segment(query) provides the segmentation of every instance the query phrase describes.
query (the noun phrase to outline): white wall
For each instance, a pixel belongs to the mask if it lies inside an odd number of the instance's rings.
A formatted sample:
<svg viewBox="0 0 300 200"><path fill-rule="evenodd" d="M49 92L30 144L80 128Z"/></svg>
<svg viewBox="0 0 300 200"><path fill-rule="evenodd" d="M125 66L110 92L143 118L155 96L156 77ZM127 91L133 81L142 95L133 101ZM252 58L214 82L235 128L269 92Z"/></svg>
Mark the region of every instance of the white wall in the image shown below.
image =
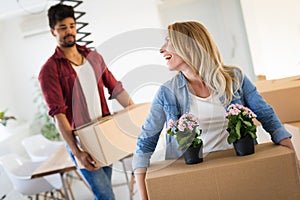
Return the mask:
<svg viewBox="0 0 300 200"><path fill-rule="evenodd" d="M54 46L50 37L50 34L40 35L33 37L24 38L20 26L22 22L22 18L17 17L15 18L10 18L2 22L3 29L7 31L2 31L0 42L6 47L2 49L1 60L5 61L5 65L1 65L0 70L2 70L5 78L9 79L10 83L6 85L7 89L4 93L10 100L7 102L2 104L1 107L6 107L18 117L18 120L31 119L35 111L35 107L33 106L34 88L34 84L32 77L38 73L39 68L49 54L50 53L49 49Z"/></svg>
<svg viewBox="0 0 300 200"><path fill-rule="evenodd" d="M199 21L205 25L215 41L221 53L224 63L231 65L237 65L244 69L245 73L254 81L256 80L252 64L249 46L247 39L244 23L242 16L242 12L239 0L177 0L176 3L171 3L173 0L164 0L159 7L161 12L160 13L163 21L163 25L165 26L176 21L193 20Z"/></svg>
<svg viewBox="0 0 300 200"><path fill-rule="evenodd" d="M0 109L8 108L10 112L17 116L19 120L32 120L34 116L36 108L33 102L35 88L32 76L37 76L41 65L53 54L56 42L49 33L44 31L40 34L24 38L24 34L22 31L26 25L22 24L24 20L24 16L12 16L0 21L1 23L1 33L0 42L2 45L0 57L0 86L2 99L0 97ZM78 9L87 13L81 20L90 24L84 30L92 33L89 39L93 40L95 46L99 46L108 39L125 31L148 27L160 27L160 23L157 12L156 5L153 0L139 1L140 0L125 1L115 0L103 2L95 0L89 0L80 5ZM45 26L41 27L37 21L35 26L31 27L34 29L43 30ZM46 12L41 14L46 18ZM119 78L118 74L115 75Z"/></svg>
<svg viewBox="0 0 300 200"><path fill-rule="evenodd" d="M87 13L81 20L90 23L84 30L93 33L87 39L94 41L93 46L98 48L104 56L108 66L118 79L124 80L125 87L129 87L136 102L152 99L154 92L164 77L171 76L164 67L164 61L158 53L158 49L162 43L163 31L167 25L175 20L198 20L204 23L212 34L221 51L226 63L240 65L254 81L255 77L253 70L251 56L255 59L253 61L256 74L266 74L268 78L299 73L299 23L295 25L293 20L300 21L296 12L299 5L298 0L278 0L274 1L268 0L261 1L253 0L252 5L249 0L181 0L176 1L168 0L138 0L124 1L118 0L104 1L90 0L84 2L77 9ZM0 87L1 91L0 110L8 108L10 113L16 115L19 120L32 120L36 110L33 100L35 88L32 76L37 75L41 66L54 51L56 43L48 31L46 12L38 16L15 16L0 20L1 35L0 40L2 47L0 51ZM41 33L34 36L24 38L24 27L28 29L38 29ZM240 5L241 1L245 17L247 32L250 43L251 54L250 55ZM136 83L132 77L140 78L144 85L135 88L131 86ZM285 51L272 50L277 46L269 46L275 42ZM272 11L263 17L263 8ZM296 15L292 21L287 15L292 13ZM119 38L128 38L118 44ZM290 9L288 10L278 10L279 7ZM118 54L123 47L123 54ZM155 72L161 76L154 77ZM142 48L138 45L149 45ZM34 22L29 26L28 21ZM286 2L283 7L281 2ZM142 40L149 43L143 44ZM261 58L265 59L262 64ZM154 81L150 81L152 77Z"/></svg>
<svg viewBox="0 0 300 200"><path fill-rule="evenodd" d="M10 101L11 103L13 100L13 96L12 81L9 77L8 74L11 74L11 69L9 64L8 64L6 59L3 59L6 51L5 48L0 48L0 55L2 55L0 61L0 89L1 93L0 102L0 110L2 111L6 109L8 109L8 113L14 112L13 106L8 106ZM0 22L0 30L4 30L4 26L2 22Z"/></svg>
<svg viewBox="0 0 300 200"><path fill-rule="evenodd" d="M144 1L136 0L125 1L119 0L112 0L103 2L99 2L99 0L88 0L90 1L85 1L77 8L87 12L87 13L82 19L90 24L89 25L86 30L90 30L96 46L100 45L107 40L114 36L127 31L131 31L135 29L152 27L153 28L157 28L161 27L159 18L156 7L155 0L142 0Z"/></svg>
<svg viewBox="0 0 300 200"><path fill-rule="evenodd" d="M300 75L300 0L241 0L250 47L256 74L266 75L267 79L273 79L297 75Z"/></svg>

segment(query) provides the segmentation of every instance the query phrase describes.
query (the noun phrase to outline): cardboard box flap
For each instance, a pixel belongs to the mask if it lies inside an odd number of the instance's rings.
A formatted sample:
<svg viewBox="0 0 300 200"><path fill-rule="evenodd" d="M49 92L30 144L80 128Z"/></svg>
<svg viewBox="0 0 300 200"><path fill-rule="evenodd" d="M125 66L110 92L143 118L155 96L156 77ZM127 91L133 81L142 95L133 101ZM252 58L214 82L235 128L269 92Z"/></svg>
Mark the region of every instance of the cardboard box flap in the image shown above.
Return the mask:
<svg viewBox="0 0 300 200"><path fill-rule="evenodd" d="M98 117L97 119L90 122L81 126L77 127L77 129L75 131L75 136L76 135L78 135L78 131L77 133L76 131L79 130L83 129L89 126L98 124L108 120L112 119L112 115L107 115L109 116L102 117Z"/></svg>
<svg viewBox="0 0 300 200"><path fill-rule="evenodd" d="M287 88L292 88L299 87L300 85L300 76L292 76L294 77L280 78L282 79L265 80L257 81L255 84L259 90L261 92L265 92L277 90L283 90Z"/></svg>

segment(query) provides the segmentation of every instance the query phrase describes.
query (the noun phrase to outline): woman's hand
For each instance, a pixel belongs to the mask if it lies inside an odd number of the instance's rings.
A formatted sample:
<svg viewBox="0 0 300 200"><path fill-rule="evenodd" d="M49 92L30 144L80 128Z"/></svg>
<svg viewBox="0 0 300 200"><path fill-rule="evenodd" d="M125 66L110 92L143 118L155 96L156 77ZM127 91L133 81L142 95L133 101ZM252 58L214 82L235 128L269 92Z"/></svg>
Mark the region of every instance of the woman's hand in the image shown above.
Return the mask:
<svg viewBox="0 0 300 200"><path fill-rule="evenodd" d="M290 138L286 138L282 140L279 142L280 145L285 146L293 150L295 150L292 143Z"/></svg>
<svg viewBox="0 0 300 200"><path fill-rule="evenodd" d="M281 140L279 143L280 145L285 146L293 150L294 151L295 151L294 147L290 138L288 138ZM298 160L298 171L299 173L298 173L300 177L300 160L299 161L296 155L296 159Z"/></svg>

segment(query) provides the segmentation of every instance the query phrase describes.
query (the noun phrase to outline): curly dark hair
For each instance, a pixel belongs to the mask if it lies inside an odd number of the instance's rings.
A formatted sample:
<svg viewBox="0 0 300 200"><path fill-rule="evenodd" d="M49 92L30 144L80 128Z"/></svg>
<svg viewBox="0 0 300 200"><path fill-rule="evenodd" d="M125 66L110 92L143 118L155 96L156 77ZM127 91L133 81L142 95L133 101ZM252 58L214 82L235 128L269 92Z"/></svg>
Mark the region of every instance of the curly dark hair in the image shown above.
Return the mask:
<svg viewBox="0 0 300 200"><path fill-rule="evenodd" d="M60 21L61 21L66 18L71 17L75 20L74 10L72 6L66 5L60 3L55 5L54 5L49 8L48 11L48 16L49 24L50 28L54 29L55 24Z"/></svg>

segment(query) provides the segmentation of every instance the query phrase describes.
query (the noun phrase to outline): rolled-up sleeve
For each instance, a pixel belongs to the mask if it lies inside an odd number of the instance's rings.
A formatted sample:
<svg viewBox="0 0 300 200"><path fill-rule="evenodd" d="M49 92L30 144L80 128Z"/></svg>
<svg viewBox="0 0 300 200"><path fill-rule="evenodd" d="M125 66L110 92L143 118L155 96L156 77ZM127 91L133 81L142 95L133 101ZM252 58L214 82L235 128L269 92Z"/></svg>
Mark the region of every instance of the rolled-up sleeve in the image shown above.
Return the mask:
<svg viewBox="0 0 300 200"><path fill-rule="evenodd" d="M133 170L136 170L138 168L148 168L150 164L150 160L152 153L147 153L143 154L136 154L133 156L132 167L133 165Z"/></svg>
<svg viewBox="0 0 300 200"><path fill-rule="evenodd" d="M280 141L287 138L291 138L293 136L284 128L286 127L282 126L281 127L275 130L272 134L272 141L277 144L279 144Z"/></svg>
<svg viewBox="0 0 300 200"><path fill-rule="evenodd" d="M136 150L135 151L132 164L134 170L138 168L148 168L150 163L150 159L156 147L161 132L164 126L166 118L165 115L163 108L162 103L156 95L156 97L151 106L150 111L144 124L142 127L142 131L139 136L137 140Z"/></svg>
<svg viewBox="0 0 300 200"><path fill-rule="evenodd" d="M257 116L258 121L262 124L263 127L271 136L272 141L277 144L282 140L287 138L291 138L292 136L285 128L280 121L274 110L263 98L259 93L256 88L249 79L245 76L242 85L244 98L247 105Z"/></svg>

